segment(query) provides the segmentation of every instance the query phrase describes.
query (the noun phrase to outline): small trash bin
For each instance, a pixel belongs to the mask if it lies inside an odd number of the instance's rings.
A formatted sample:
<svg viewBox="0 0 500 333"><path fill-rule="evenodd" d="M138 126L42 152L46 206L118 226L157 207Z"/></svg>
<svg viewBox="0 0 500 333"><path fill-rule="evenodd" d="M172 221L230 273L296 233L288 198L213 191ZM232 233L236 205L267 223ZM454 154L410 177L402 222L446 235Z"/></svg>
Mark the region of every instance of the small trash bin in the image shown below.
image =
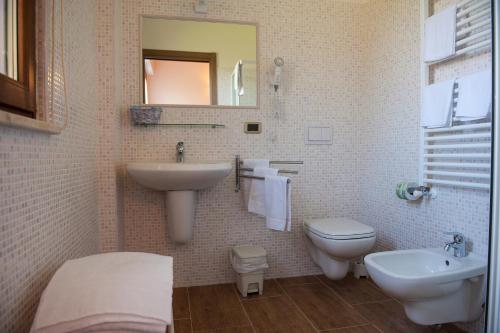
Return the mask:
<svg viewBox="0 0 500 333"><path fill-rule="evenodd" d="M230 255L231 264L237 275L237 288L244 298L250 293L258 292L261 296L263 292L263 282L264 270L268 268L267 259L267 254L264 248L259 246L247 245L240 245L232 248Z"/></svg>

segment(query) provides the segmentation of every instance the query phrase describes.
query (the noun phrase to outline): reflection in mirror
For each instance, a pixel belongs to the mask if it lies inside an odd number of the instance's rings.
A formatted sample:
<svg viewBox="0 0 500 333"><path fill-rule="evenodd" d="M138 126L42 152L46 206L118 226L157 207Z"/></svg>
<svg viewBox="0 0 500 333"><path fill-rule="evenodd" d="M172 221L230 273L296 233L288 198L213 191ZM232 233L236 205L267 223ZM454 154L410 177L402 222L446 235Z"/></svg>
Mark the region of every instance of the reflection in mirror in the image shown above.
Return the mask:
<svg viewBox="0 0 500 333"><path fill-rule="evenodd" d="M256 25L246 24L218 22L210 22L144 17L142 27L142 36L143 95L145 104L206 105L241 106L257 106Z"/></svg>
<svg viewBox="0 0 500 333"><path fill-rule="evenodd" d="M5 75L17 81L17 5L17 0L0 0L0 74Z"/></svg>

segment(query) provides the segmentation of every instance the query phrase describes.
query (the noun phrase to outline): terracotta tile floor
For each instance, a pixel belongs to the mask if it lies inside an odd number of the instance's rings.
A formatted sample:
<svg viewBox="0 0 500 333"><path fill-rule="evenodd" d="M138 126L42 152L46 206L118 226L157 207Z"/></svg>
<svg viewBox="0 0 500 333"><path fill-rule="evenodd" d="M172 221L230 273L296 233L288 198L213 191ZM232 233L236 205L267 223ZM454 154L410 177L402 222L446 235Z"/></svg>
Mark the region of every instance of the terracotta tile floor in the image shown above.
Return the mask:
<svg viewBox="0 0 500 333"><path fill-rule="evenodd" d="M251 295L246 298L241 297L234 284L228 284L174 289L173 304L175 333L188 333L214 332L221 333L238 332L325 332L348 333L426 333L455 333L464 332L451 325L446 325L439 330L414 324L406 318L402 305L395 300L385 295L371 281L364 279L358 280L350 275L341 281L332 281L323 276L309 276L266 280L264 284L264 295Z"/></svg>

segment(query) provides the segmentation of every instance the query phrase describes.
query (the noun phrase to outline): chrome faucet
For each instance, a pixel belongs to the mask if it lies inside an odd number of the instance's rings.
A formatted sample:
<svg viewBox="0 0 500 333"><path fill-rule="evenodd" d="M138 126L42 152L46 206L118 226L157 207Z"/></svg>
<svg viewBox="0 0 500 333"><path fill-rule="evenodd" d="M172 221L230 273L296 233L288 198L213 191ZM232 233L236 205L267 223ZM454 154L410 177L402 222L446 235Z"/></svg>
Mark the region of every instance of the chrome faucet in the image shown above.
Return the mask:
<svg viewBox="0 0 500 333"><path fill-rule="evenodd" d="M448 232L444 234L451 235L453 235L453 242L446 243L444 247L444 249L447 253L450 248L454 248L454 256L457 257L466 257L467 255L466 242L465 238L461 233L455 232Z"/></svg>
<svg viewBox="0 0 500 333"><path fill-rule="evenodd" d="M178 142L176 146L176 151L177 151L176 155L177 159L177 163L183 163L184 161L184 143L182 142Z"/></svg>

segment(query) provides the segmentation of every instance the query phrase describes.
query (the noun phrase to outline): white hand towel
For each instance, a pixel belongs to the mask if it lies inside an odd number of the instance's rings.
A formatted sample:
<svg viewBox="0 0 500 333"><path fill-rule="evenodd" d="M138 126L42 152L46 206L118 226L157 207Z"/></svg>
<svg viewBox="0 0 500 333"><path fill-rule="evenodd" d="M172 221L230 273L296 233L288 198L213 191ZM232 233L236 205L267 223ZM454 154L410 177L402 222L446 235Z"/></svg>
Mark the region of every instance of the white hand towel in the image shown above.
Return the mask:
<svg viewBox="0 0 500 333"><path fill-rule="evenodd" d="M289 183L288 185L288 177L278 176L268 176L265 178L266 214L266 225L269 229L281 231L291 231L291 188Z"/></svg>
<svg viewBox="0 0 500 333"><path fill-rule="evenodd" d="M463 121L481 119L486 118L491 111L492 97L492 74L491 69L489 70L480 72L457 79L458 85L458 101L456 111L456 117Z"/></svg>
<svg viewBox="0 0 500 333"><path fill-rule="evenodd" d="M456 21L456 16L457 8L455 4L426 19L425 21L424 44L424 62L432 62L449 58L455 54Z"/></svg>
<svg viewBox="0 0 500 333"><path fill-rule="evenodd" d="M421 127L432 128L447 127L451 125L451 119L453 104L453 93L455 80L451 80L442 82L426 86L423 91L421 121Z"/></svg>
<svg viewBox="0 0 500 333"><path fill-rule="evenodd" d="M269 168L270 165L269 160L263 159L245 159L243 161L242 168L247 168L251 169L258 168ZM241 178L242 191L244 200L245 208L246 206L248 209L249 197L251 189L252 180L248 178ZM253 172L249 171L242 171L241 174L246 175L253 175Z"/></svg>
<svg viewBox="0 0 500 333"><path fill-rule="evenodd" d="M266 212L265 205L266 200L265 191L265 181L258 179L253 179L250 187L250 191L248 203L248 211L257 214L261 216L265 216ZM261 168L255 167L252 175L261 177L272 176L276 176L279 170L271 168Z"/></svg>

